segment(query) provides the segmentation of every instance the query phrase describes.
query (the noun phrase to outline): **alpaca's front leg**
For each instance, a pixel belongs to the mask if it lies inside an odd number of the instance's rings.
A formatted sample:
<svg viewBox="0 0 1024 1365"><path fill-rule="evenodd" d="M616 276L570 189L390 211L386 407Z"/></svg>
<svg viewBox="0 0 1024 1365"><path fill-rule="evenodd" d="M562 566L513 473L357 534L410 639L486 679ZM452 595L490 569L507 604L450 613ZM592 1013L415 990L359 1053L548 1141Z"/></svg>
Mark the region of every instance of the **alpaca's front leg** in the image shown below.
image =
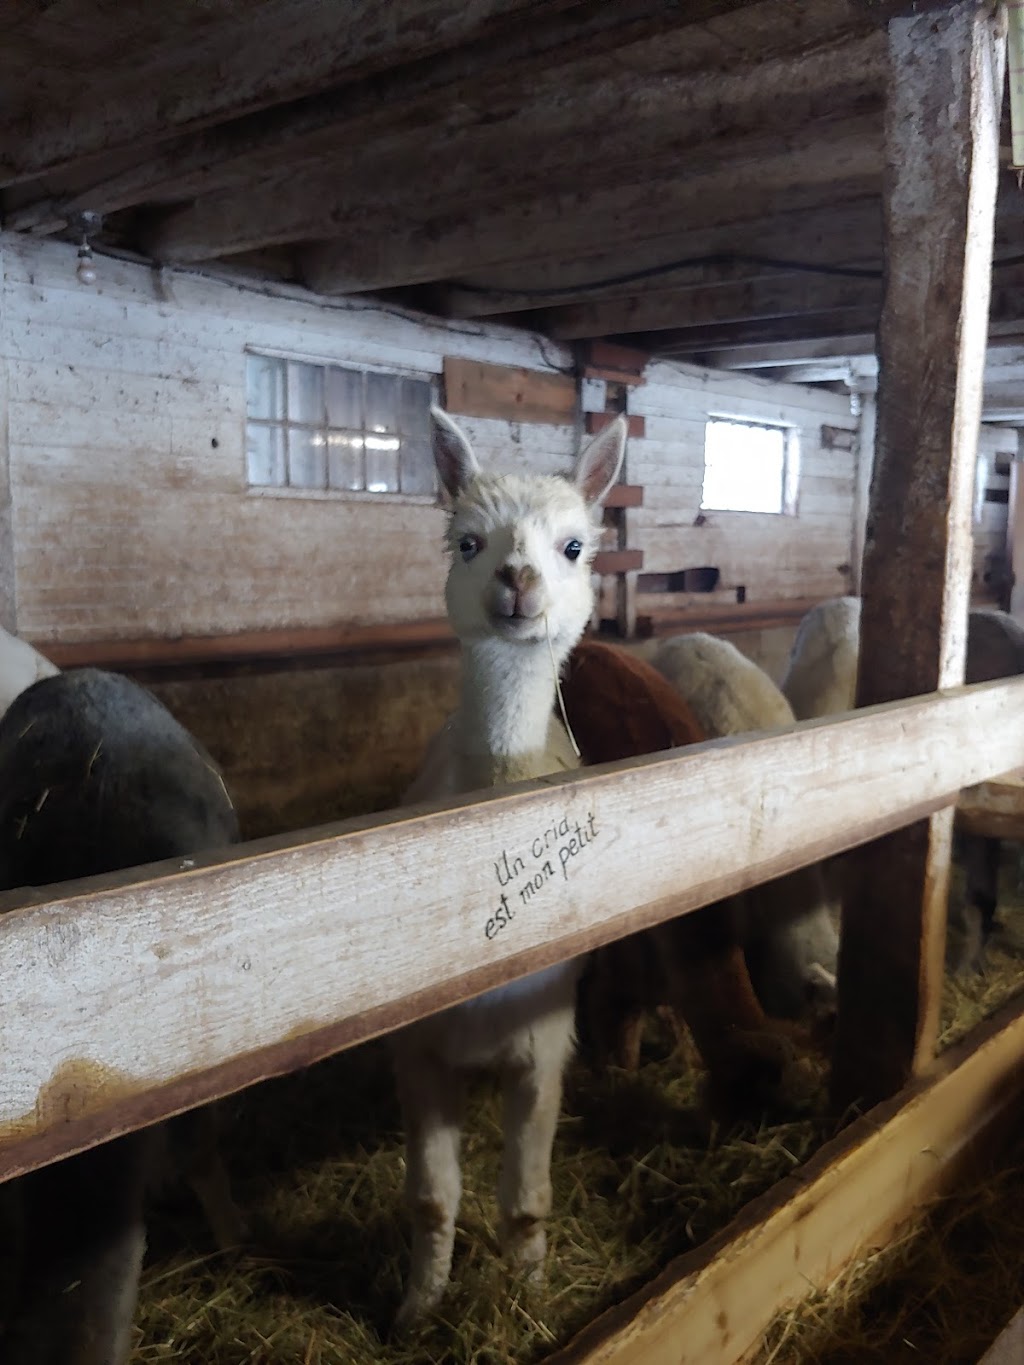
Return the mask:
<svg viewBox="0 0 1024 1365"><path fill-rule="evenodd" d="M539 1266L546 1253L545 1221L551 1210L552 1198L550 1171L552 1147L560 1110L565 1052L561 1050L548 1056L537 1056L532 1067L512 1067L504 1073L504 1152L498 1194L502 1217L502 1240L505 1253L521 1264Z"/></svg>
<svg viewBox="0 0 1024 1365"><path fill-rule="evenodd" d="M434 1058L421 1053L399 1056L397 1065L398 1087L406 1133L406 1196L411 1218L411 1261L406 1293L394 1324L400 1332L437 1305L449 1280L454 1245L455 1223L461 1192L459 1157L463 1086L457 1073Z"/></svg>

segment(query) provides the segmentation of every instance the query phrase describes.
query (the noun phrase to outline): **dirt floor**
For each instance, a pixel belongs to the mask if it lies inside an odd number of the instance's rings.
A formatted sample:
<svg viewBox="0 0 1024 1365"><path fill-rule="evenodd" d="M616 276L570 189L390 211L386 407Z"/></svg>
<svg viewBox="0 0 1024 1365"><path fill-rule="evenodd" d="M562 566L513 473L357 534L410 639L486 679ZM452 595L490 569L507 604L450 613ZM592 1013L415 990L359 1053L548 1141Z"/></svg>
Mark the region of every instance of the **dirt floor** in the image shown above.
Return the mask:
<svg viewBox="0 0 1024 1365"><path fill-rule="evenodd" d="M561 1344L597 1313L646 1281L673 1256L702 1242L833 1134L832 1125L818 1118L709 1132L696 1113L696 1080L664 1034L651 1030L641 1071L633 1077L613 1068L597 1076L578 1061L571 1071L554 1161L555 1210L545 1285L519 1283L496 1254L494 1186L501 1143L497 1097L483 1085L470 1109L465 1151L465 1186L453 1284L440 1313L421 1333L399 1344L388 1340L388 1321L399 1299L407 1252L402 1204L402 1142L386 1043L373 1043L227 1102L226 1154L240 1200L255 1227L253 1251L218 1255L190 1198L175 1195L155 1216L142 1289L134 1365L167 1360L202 1365L442 1365L530 1365ZM968 1311L960 1265L984 1281L984 1294L970 1290L971 1341L992 1339L1023 1298L1024 1194L1017 1170L994 1177L922 1234L920 1258L905 1240L856 1272L838 1298L823 1298L775 1324L761 1364L923 1360L936 1365L977 1359L942 1343ZM1006 923L983 978L947 986L943 1040L950 1043L1015 992L1022 968L1024 909L1014 863L1005 870ZM1012 1226L989 1236L984 1220L994 1208Z"/></svg>

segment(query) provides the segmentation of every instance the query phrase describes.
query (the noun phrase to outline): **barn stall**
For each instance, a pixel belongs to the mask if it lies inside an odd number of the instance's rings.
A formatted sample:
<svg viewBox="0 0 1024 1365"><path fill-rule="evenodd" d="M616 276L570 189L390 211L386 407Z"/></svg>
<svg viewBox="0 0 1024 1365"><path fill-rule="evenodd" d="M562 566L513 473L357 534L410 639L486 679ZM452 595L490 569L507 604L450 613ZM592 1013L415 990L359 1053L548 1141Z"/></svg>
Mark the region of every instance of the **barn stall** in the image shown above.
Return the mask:
<svg viewBox="0 0 1024 1365"><path fill-rule="evenodd" d="M3 1168L9 1177L114 1134L321 1058L495 984L865 840L863 893L847 906L831 1113L880 1102L724 1229L566 1347L566 1359L738 1359L774 1313L908 1220L922 1199L953 1182L960 1154L1017 1104L1020 1021L1014 1007L935 1063L952 804L959 791L1024 763L1011 682L960 691L967 596L1012 605L1002 545L1014 496L1017 186L998 176L1001 42L988 7L770 3L700 7L492 4L469 10L409 3L400 22L269 3L242 27L227 5L173 18L146 6L112 33L95 5L18 17L11 30L0 334L6 419L4 623L62 666L96 662L141 676L219 759L252 838L356 816L356 823L271 840L233 858L75 894L15 895L3 924L8 1055ZM390 811L455 696L457 653L441 614L440 509L423 469L425 403L435 394L464 422L482 458L530 471L565 469L581 438L621 411L630 419L626 479L607 520L598 619L642 653L659 635L700 627L729 635L778 678L797 622L813 601L859 588L865 597L864 716L580 777L438 813ZM469 911L492 900L495 859L572 810L606 830L537 923L520 922L512 944L470 933ZM737 426L782 448L778 507L741 511L705 495L709 425ZM221 1359L303 1359L303 1349L270 1344ZM993 238L997 252L984 387L984 329ZM108 71L104 95L82 96L82 71ZM179 1319L166 1359L197 1350ZM330 1325L316 1325L309 1346L331 1360ZM563 1344L542 1322L529 1351Z"/></svg>

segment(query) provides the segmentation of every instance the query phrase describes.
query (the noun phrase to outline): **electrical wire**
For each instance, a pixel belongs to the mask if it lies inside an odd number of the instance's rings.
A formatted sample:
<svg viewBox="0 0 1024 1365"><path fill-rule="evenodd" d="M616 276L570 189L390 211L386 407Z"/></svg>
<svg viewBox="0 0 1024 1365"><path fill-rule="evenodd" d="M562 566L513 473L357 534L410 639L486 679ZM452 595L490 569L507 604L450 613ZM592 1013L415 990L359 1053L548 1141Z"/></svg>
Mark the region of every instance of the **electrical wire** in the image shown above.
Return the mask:
<svg viewBox="0 0 1024 1365"><path fill-rule="evenodd" d="M836 265L795 260L752 253L719 252L681 259L635 271L572 284L556 288L508 288L460 283L456 287L462 292L484 296L491 294L518 297L554 298L639 282L690 269L735 265L760 266L766 268L836 277L872 280L881 280L884 272L879 268ZM1024 253L993 261L993 269L1024 263Z"/></svg>

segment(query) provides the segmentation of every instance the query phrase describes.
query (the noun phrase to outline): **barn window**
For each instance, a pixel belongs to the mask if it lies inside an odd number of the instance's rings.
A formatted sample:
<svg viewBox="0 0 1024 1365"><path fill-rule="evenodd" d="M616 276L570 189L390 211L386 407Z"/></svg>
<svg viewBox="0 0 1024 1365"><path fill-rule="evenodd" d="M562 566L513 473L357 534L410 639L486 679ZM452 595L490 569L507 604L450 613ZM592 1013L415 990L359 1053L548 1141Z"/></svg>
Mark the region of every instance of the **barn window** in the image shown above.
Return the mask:
<svg viewBox="0 0 1024 1365"><path fill-rule="evenodd" d="M250 487L355 494L432 495L435 487L429 432L429 409L433 389L428 379L252 354L247 355L247 476Z"/></svg>
<svg viewBox="0 0 1024 1365"><path fill-rule="evenodd" d="M705 431L705 461L701 509L795 514L799 472L799 437L795 427L714 417L707 421Z"/></svg>

